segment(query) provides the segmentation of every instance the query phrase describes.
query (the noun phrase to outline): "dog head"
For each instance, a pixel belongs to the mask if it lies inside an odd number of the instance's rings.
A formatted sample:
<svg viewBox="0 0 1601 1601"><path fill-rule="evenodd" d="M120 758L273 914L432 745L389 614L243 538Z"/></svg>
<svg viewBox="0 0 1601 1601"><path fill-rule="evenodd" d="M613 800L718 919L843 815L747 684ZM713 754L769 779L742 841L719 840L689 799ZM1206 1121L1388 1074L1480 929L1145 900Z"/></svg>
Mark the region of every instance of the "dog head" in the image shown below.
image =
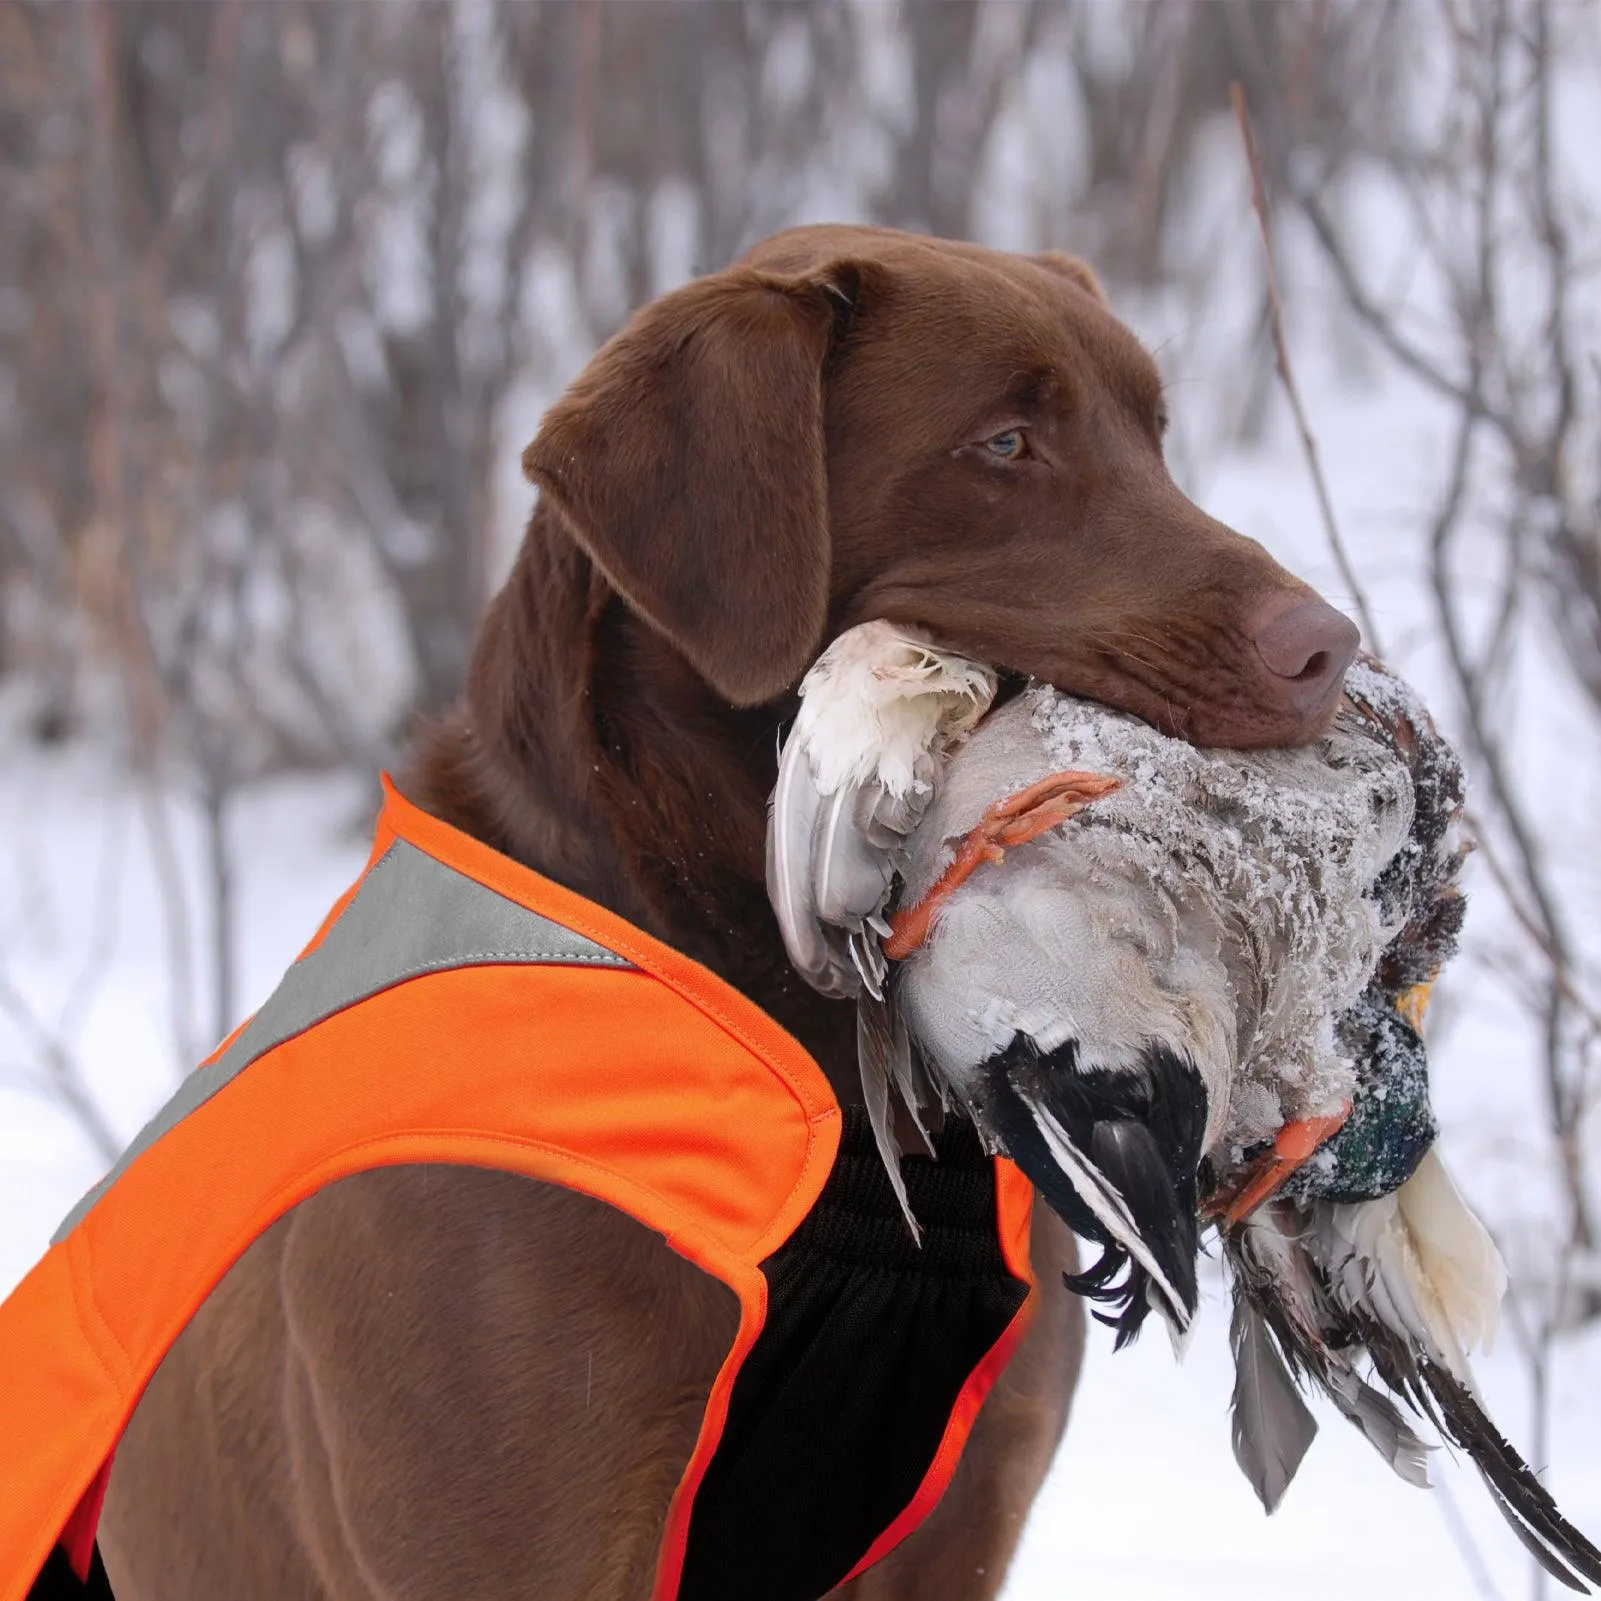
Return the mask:
<svg viewBox="0 0 1601 1601"><path fill-rule="evenodd" d="M1206 516L1175 486L1162 460L1163 390L1153 362L1107 306L1089 269L1065 255L1019 256L883 230L816 226L774 236L728 270L696 281L646 306L599 354L548 415L523 467L609 584L730 705L756 706L788 692L829 637L874 616L923 626L970 655L1125 711L1197 743L1240 747L1305 743L1328 727L1357 641L1356 629L1249 540Z"/></svg>

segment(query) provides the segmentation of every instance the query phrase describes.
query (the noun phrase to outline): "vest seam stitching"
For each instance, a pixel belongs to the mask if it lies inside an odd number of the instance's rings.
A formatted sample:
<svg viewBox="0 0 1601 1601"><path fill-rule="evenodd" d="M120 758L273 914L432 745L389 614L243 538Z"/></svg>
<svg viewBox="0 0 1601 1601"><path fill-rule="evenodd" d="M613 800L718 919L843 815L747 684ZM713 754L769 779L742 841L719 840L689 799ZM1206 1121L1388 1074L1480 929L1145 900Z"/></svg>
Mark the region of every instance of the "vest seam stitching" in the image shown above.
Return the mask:
<svg viewBox="0 0 1601 1601"><path fill-rule="evenodd" d="M708 1232L653 1187L620 1174L602 1163L574 1152L567 1147L546 1140L509 1134L488 1132L472 1127L433 1127L370 1136L340 1147L323 1164L336 1163L347 1154L409 1138L463 1137L508 1148L540 1151L558 1156L594 1174L613 1179L622 1177L628 1187L656 1202L677 1223L704 1233ZM717 1239L718 1248L760 1274L760 1264L747 1256L748 1248L738 1250ZM274 1191L266 1203L269 1208L275 1207L282 1196L297 1189L305 1177L288 1182ZM531 1181L560 1185L560 1181L498 1168ZM599 1195L591 1196L609 1206L617 1204ZM770 1224L751 1244L757 1244L771 1229ZM319 1193L330 1180L319 1184L310 1194ZM471 1166L460 1162L446 1162L441 1165ZM417 1165L411 1161L391 1165ZM372 1168L361 1168L358 1172L376 1171Z"/></svg>
<svg viewBox="0 0 1601 1601"><path fill-rule="evenodd" d="M527 965L586 965L609 966L624 970L637 970L632 963L613 953L606 952L596 955L558 951L533 951L518 949L477 951L454 954L439 961L420 964L403 970L389 979L386 988L410 978L436 972L500 961L520 961ZM347 1004L356 1004L383 992L376 990Z"/></svg>
<svg viewBox="0 0 1601 1601"><path fill-rule="evenodd" d="M658 982L663 983L701 1012L711 1018L774 1071L796 1099L803 1107L809 1105L811 1097L804 1094L793 1081L790 1074L782 1068L769 1051L755 1040L745 1028L736 1022L711 1000L691 993L686 985L659 972L652 961L641 960L637 956L626 959L638 969L647 973ZM588 927L576 926L574 922L543 912L521 900L502 895L506 898L557 925L584 936L604 950L612 950L607 939L600 937L599 927L590 922ZM453 864L415 840L408 838L404 832L397 829L397 838L402 839L441 865L476 883L483 882L466 870ZM831 1108L821 1108L816 1112L808 1112L808 1122L818 1121L819 1114L826 1116L838 1111L837 1105ZM503 893L487 883L485 887L498 894ZM512 866L521 868L522 864L508 858ZM825 1079L820 1064L814 1064ZM638 933L650 937L645 930L639 929ZM472 840L476 844L483 845L482 841ZM581 901L585 897L574 896ZM432 814L423 813L426 818ZM683 953L673 952L681 957ZM465 837L472 841L471 835ZM531 868L522 870L532 872ZM448 824L441 825L449 829ZM829 1086L831 1095L833 1086ZM431 819L437 823L441 820ZM408 801L407 805L415 804ZM672 947L666 948L672 952Z"/></svg>
<svg viewBox="0 0 1601 1601"><path fill-rule="evenodd" d="M816 1132L826 1122L831 1120L842 1125L843 1117L842 1109L836 1105L832 1108L824 1108L813 1114L807 1120L809 1134L806 1155L799 1174L780 1208L780 1215L786 1209L801 1190L816 1146ZM760 1238L765 1239L772 1230L773 1224L769 1225ZM804 1220L804 1215L795 1225L797 1229ZM825 1186L829 1175L825 1172L824 1179ZM814 1206L818 1197L813 1197ZM770 1068L775 1065L769 1062ZM833 1164L829 1166L831 1173ZM768 1059L763 1055L763 1061ZM790 1234L795 1233L792 1228ZM776 1244L773 1249L778 1249Z"/></svg>
<svg viewBox="0 0 1601 1601"><path fill-rule="evenodd" d="M620 957L570 956L566 953L529 953L510 951L466 952L434 964L414 966L387 977L380 987L345 1000L278 1039L264 1045L229 1073L227 1080L210 1093L216 1095L266 1056L337 1017L378 999L405 984L420 978L504 962L509 965L590 966L607 968L618 973L641 972L639 968ZM198 1072L220 1065L219 1057L192 1070Z"/></svg>
<svg viewBox="0 0 1601 1601"><path fill-rule="evenodd" d="M80 1324L90 1336L88 1343L99 1367L119 1397L132 1378L134 1367L131 1357L106 1318L94 1292L90 1243L86 1236L79 1235L77 1250L71 1256L69 1277L72 1284L75 1307ZM113 1365L103 1348L103 1342L107 1342L121 1362Z"/></svg>

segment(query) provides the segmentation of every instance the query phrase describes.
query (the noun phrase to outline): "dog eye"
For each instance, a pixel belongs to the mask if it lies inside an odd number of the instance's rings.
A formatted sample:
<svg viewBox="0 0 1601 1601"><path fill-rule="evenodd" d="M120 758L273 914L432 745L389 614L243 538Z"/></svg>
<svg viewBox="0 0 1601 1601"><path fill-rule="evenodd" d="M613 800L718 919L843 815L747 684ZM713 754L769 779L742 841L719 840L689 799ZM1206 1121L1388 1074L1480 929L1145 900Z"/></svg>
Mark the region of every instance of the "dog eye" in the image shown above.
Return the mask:
<svg viewBox="0 0 1601 1601"><path fill-rule="evenodd" d="M1003 460L1017 460L1026 454L1026 442L1022 431L1017 429L1009 429L985 441L985 447L993 456Z"/></svg>

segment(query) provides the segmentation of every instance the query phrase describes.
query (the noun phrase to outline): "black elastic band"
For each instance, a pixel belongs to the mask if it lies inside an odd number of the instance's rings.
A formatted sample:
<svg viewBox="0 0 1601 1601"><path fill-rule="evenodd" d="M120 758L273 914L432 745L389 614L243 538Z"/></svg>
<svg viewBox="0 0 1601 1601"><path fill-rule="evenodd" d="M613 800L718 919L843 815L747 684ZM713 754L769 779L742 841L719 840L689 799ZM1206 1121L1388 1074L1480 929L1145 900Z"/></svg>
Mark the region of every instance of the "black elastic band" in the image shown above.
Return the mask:
<svg viewBox="0 0 1601 1601"><path fill-rule="evenodd" d="M27 1601L115 1601L97 1545L93 1548L87 1579L81 1580L73 1570L64 1549L58 1544L53 1550L28 1592Z"/></svg>

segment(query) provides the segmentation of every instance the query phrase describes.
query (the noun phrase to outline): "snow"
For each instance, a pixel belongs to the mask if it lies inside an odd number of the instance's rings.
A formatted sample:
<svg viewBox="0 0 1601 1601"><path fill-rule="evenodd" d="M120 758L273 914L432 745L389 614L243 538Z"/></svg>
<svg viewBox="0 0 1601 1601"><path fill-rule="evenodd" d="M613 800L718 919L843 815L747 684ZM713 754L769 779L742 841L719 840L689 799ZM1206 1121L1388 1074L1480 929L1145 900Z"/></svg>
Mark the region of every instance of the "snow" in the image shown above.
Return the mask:
<svg viewBox="0 0 1601 1601"><path fill-rule="evenodd" d="M182 1071L173 1038L196 1035L195 996L209 990L208 964L199 962L192 994L176 994L169 954L171 925L152 863L145 804L108 757L88 750L11 761L0 775L0 1291L8 1290L44 1249L55 1226L107 1165L78 1127L36 1083L31 1033L20 1033L12 996L23 996L34 1018L66 1047L120 1142L128 1140L171 1093ZM241 1007L257 1008L366 859L369 803L361 785L347 778L301 778L265 783L244 795L231 822L236 856ZM188 894L185 910L197 956L209 951L209 935L194 891L203 857L199 815L180 796L163 797Z"/></svg>
<svg viewBox="0 0 1601 1601"><path fill-rule="evenodd" d="M1227 1309L1215 1273L1184 1364L1175 1365L1166 1341L1148 1338L1114 1357L1108 1332L1096 1327L1066 1441L1029 1522L1004 1595L1007 1601L1055 1601L1056 1597L1117 1595L1121 1601L1233 1601L1292 1594L1300 1601L1352 1601L1352 1597L1469 1601L1480 1594L1450 1534L1443 1495L1403 1485L1332 1408L1312 1403L1322 1429L1277 1514L1266 1518L1232 1459L1226 1403L1233 1374L1227 1343ZM1593 1338L1559 1364L1553 1458L1564 1470L1545 1477L1566 1513L1591 1530L1601 1516L1601 1461L1597 1461L1593 1377L1601 1357L1601 1341ZM1527 1560L1492 1508L1474 1473L1435 1454L1430 1469L1444 1483L1504 1596L1525 1594ZM1514 1437L1526 1442L1519 1372L1509 1353L1476 1365L1493 1414Z"/></svg>

